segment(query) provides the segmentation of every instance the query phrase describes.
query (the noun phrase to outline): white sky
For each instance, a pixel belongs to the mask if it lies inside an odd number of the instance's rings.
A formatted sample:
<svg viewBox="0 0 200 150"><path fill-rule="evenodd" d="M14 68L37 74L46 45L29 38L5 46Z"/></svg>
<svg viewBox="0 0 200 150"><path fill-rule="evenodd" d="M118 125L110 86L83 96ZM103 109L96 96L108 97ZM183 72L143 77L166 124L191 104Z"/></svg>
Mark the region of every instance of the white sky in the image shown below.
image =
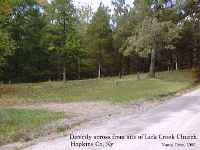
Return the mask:
<svg viewBox="0 0 200 150"><path fill-rule="evenodd" d="M102 2L103 2L105 6L110 6L108 7L112 8L111 1L113 0L73 0L76 6L77 5L89 5L87 4L91 5L94 10L96 10L98 7L101 1ZM126 0L127 2L127 4L131 5L132 4L134 0Z"/></svg>

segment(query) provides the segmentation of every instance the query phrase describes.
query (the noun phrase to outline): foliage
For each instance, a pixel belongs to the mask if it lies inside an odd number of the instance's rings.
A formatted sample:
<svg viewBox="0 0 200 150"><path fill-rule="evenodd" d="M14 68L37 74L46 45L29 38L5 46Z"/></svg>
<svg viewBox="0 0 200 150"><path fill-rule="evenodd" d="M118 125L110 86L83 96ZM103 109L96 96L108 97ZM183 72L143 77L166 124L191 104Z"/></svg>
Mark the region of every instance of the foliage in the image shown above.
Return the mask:
<svg viewBox="0 0 200 150"><path fill-rule="evenodd" d="M3 65L5 65L7 60L6 58L14 53L15 46L15 42L11 39L10 35L7 31L5 27L5 26L8 22L8 16L12 8L11 4L7 1L1 1L0 4L0 68Z"/></svg>
<svg viewBox="0 0 200 150"><path fill-rule="evenodd" d="M7 82L30 82L52 80L80 79L96 77L98 69L98 75L108 76L128 74L138 72L146 72L150 70L157 71L190 68L195 68L199 70L200 47L199 43L200 31L200 12L199 1L193 0L135 0L132 6L127 5L127 0L112 0L114 11L110 11L110 9L101 4L96 12L93 12L90 5L76 8L72 0L56 0L52 1L40 0L4 0L0 2L0 65L1 69L0 80Z"/></svg>
<svg viewBox="0 0 200 150"><path fill-rule="evenodd" d="M153 49L172 48L173 48L172 41L176 38L178 38L178 33L179 28L174 24L170 21L160 22L155 18L146 18L142 23L138 25L137 30L133 35L134 36L129 37L128 41L128 45L126 50L124 51L125 55L126 55L133 52L134 51L142 55L148 55L151 51Z"/></svg>
<svg viewBox="0 0 200 150"><path fill-rule="evenodd" d="M56 59L61 62L57 65L63 66L59 68L63 68L63 80L66 80L66 66L70 64L77 60L78 55L82 55L80 54L77 55L77 53L81 53L80 46L80 41L75 27L76 25L76 13L75 9L71 0L55 0L48 5L47 9L46 9L49 16L50 17L48 17L52 27L51 28L51 32L49 36L52 37L50 42L49 49L50 51L54 51L53 54L57 53L56 54Z"/></svg>
<svg viewBox="0 0 200 150"><path fill-rule="evenodd" d="M9 59L6 70L7 76L11 81L14 75L15 79L16 80L21 80L18 78L22 78L25 82L31 78L35 81L35 78L41 78L42 74L40 71L41 69L45 71L46 71L45 66L48 62L47 61L47 55L45 39L45 33L46 21L40 11L40 6L32 0L28 1L23 1L17 4L13 9L12 13L13 19L9 21L11 22L7 28L8 32L10 33L11 37L15 42L16 43L16 47L15 54L11 57ZM14 74L10 73L12 72L16 72ZM15 71L16 67L18 71ZM26 73L26 76L22 75ZM34 74L33 72L34 69Z"/></svg>
<svg viewBox="0 0 200 150"><path fill-rule="evenodd" d="M9 37L8 33L5 33L0 30L0 66L3 65L5 65L6 61L6 57L7 57L13 54L15 47L14 41L12 40L10 40L10 35Z"/></svg>
<svg viewBox="0 0 200 150"><path fill-rule="evenodd" d="M88 35L88 43L89 41L88 49L89 49L92 56L92 57L96 59L96 64L98 64L100 68L101 66L102 68L103 63L105 63L105 58L110 56L111 55L112 43L112 31L110 25L110 17L108 12L108 8L105 7L101 4L98 9L96 13L94 15L91 21L91 23L88 27L87 33Z"/></svg>

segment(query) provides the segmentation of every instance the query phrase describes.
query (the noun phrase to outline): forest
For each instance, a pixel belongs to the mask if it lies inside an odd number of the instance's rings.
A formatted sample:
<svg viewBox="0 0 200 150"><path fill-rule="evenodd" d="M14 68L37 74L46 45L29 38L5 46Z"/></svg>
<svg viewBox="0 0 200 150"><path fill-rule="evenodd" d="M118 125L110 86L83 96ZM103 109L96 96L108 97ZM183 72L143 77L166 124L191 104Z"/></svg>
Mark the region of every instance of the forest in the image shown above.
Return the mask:
<svg viewBox="0 0 200 150"><path fill-rule="evenodd" d="M101 3L95 12L90 5L79 6L75 6L72 0L55 0L51 1L41 0L0 0L0 81L4 83L34 82L47 81L61 81L92 78L98 78L110 76L118 76L122 79L123 75L134 74L138 74L138 80L140 77L140 73L145 73L149 72L149 77L155 78L158 71L172 71L182 69L192 69L198 76L200 65L200 2L197 0L134 0L132 5L128 5L125 0L112 0L113 9L107 7Z"/></svg>

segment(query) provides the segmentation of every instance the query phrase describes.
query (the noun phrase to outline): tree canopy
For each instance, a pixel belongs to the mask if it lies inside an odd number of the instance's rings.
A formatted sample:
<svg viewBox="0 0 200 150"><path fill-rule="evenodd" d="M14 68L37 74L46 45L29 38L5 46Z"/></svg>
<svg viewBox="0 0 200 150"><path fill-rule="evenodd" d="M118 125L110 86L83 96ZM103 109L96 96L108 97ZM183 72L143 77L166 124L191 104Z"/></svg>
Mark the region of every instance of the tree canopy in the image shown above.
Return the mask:
<svg viewBox="0 0 200 150"><path fill-rule="evenodd" d="M132 5L128 5L126 0L112 0L113 10L105 6L101 3L96 11L92 10L90 5L83 5L79 7L75 5L72 0L55 0L51 1L43 0L5 0L0 2L0 80L4 81L23 82L30 82L52 80L64 80L89 78L105 76L122 75L139 72L149 72L151 77L155 77L157 71L192 68L200 72L200 52L199 50L200 46L199 42L200 34L200 2L195 0L134 0Z"/></svg>

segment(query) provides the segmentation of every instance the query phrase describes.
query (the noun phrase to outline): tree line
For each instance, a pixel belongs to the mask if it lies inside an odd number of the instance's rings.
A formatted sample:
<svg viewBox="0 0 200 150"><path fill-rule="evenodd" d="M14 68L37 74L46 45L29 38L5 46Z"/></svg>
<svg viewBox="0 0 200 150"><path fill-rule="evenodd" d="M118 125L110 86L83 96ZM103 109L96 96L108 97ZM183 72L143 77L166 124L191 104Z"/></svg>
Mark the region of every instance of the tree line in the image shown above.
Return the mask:
<svg viewBox="0 0 200 150"><path fill-rule="evenodd" d="M82 6L76 7L71 0L54 0L50 2L45 0L0 0L0 81L9 82L32 82L52 80L66 80L102 77L103 76L115 76L119 75L120 79L124 75L132 73L137 73L139 79L139 73L149 72L149 76L155 78L155 71L169 71L192 68L199 73L200 61L200 2L197 0L134 0L133 5L128 5L125 0L112 0L113 10L105 6L101 3L95 13L90 6Z"/></svg>

